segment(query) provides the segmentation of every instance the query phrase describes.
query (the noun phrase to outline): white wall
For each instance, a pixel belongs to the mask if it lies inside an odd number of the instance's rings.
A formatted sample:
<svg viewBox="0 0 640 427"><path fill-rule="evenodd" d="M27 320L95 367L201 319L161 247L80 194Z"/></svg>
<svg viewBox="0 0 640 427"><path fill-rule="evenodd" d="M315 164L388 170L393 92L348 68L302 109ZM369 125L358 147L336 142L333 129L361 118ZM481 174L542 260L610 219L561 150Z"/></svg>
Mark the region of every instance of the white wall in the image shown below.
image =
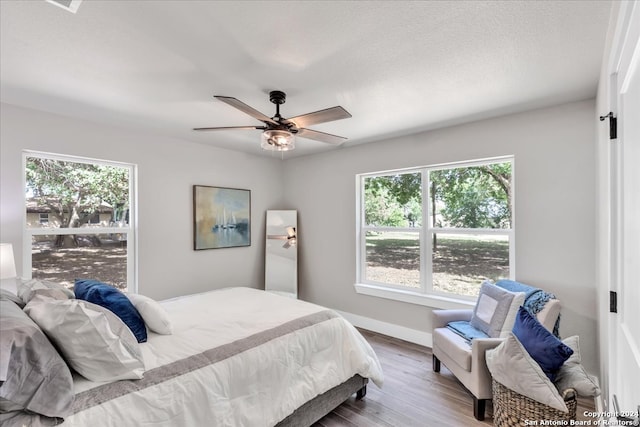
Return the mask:
<svg viewBox="0 0 640 427"><path fill-rule="evenodd" d="M515 160L516 279L554 292L563 302L561 333L565 336L579 334L586 368L597 373L596 328L595 229L595 102L591 100L522 113L283 161L216 149L166 137L143 134L1 104L0 241L13 243L19 259L22 244L21 150L28 149L134 163L139 166L139 292L159 299L230 285L262 287L264 268L264 214L267 209L298 209L300 298L406 330L431 332L430 308L356 294L353 286L355 279L355 177L358 173L514 154ZM191 186L197 184L252 189L252 247L194 252L192 248L192 213Z"/></svg>
<svg viewBox="0 0 640 427"><path fill-rule="evenodd" d="M139 292L159 299L233 285L263 288L264 282L264 252L265 210L282 208L281 201L282 161L274 159L263 158L226 150L217 149L172 138L135 132L8 105L1 104L0 152L1 156L0 195L0 241L14 244L18 274L22 274L21 262L22 242L22 220L24 214L21 161L21 152L25 149L138 164L139 226ZM194 184L251 189L252 242L250 247L197 251L193 250L192 188Z"/></svg>
<svg viewBox="0 0 640 427"><path fill-rule="evenodd" d="M516 279L555 293L563 303L561 329L563 337L579 333L586 369L597 373L598 359L596 348L597 325L595 265L595 162L594 143L596 136L595 101L589 100L442 129L434 131L287 160L284 174L286 203L299 211L300 246L299 251L300 298L359 316L431 333L430 309L422 306L356 294L354 288L356 273L356 232L355 228L356 202L355 175L361 173L507 155L515 155Z"/></svg>

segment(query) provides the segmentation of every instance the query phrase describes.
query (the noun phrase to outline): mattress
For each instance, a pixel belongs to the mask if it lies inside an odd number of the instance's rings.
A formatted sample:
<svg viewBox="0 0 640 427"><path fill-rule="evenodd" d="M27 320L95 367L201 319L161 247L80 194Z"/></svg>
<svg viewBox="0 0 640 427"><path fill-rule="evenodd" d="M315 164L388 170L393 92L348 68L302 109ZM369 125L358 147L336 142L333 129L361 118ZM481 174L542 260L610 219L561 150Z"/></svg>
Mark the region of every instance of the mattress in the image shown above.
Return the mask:
<svg viewBox="0 0 640 427"><path fill-rule="evenodd" d="M378 360L369 344L355 328L337 313L320 306L250 288L226 288L219 290L162 301L162 305L170 315L174 331L172 335L158 335L150 332L146 343L141 344L146 371L143 379L101 383L91 382L79 376L73 377L76 396L72 416L66 418L63 425L68 426L274 426L307 402L358 374L381 386L384 377Z"/></svg>

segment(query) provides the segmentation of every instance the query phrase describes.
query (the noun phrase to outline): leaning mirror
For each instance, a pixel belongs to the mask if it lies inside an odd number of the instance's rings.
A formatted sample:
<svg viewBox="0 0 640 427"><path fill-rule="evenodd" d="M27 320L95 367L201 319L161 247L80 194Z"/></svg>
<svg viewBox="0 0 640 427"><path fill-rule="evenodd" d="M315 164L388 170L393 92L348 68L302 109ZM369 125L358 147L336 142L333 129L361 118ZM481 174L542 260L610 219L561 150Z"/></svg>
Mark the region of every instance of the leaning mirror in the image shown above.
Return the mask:
<svg viewBox="0 0 640 427"><path fill-rule="evenodd" d="M297 241L298 237L297 222L297 210L268 210L266 218L266 239L265 262L265 290L294 298L297 298Z"/></svg>

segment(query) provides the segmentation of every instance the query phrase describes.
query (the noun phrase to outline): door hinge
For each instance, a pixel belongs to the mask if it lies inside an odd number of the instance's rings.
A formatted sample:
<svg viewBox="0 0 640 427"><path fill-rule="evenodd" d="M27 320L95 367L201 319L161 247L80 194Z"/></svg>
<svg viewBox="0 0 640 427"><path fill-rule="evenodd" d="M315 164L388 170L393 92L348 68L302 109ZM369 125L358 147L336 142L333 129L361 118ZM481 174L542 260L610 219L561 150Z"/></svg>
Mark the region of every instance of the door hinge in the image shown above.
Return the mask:
<svg viewBox="0 0 640 427"><path fill-rule="evenodd" d="M600 121L604 121L607 118L609 118L609 136L611 140L616 139L617 139L617 119L614 115L613 112L609 112L608 114L604 116L600 116Z"/></svg>
<svg viewBox="0 0 640 427"><path fill-rule="evenodd" d="M610 312L613 313L617 313L617 293L614 291L610 291Z"/></svg>

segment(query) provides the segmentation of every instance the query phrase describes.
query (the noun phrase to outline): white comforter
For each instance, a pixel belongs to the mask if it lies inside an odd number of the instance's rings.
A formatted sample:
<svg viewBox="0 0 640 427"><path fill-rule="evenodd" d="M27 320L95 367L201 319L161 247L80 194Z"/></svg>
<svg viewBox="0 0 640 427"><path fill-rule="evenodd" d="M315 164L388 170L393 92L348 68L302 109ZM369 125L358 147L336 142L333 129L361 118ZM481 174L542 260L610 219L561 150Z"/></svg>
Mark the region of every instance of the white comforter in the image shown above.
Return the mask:
<svg viewBox="0 0 640 427"><path fill-rule="evenodd" d="M382 372L378 359L368 343L347 321L331 312L327 319L286 333L284 325L294 324L299 317L318 318L327 313L323 307L249 288L229 288L165 301L163 305L171 316L174 334L167 336L150 333L147 343L141 344L147 373L154 376L152 369L177 361L194 359L195 356L215 347L234 348L228 343L245 342L256 336L264 337L257 346L176 377L84 409L65 420L64 426L98 427L103 426L189 426L272 426L285 418L299 406L357 374L371 379L379 386L382 382ZM89 393L101 385L78 377L75 382L76 394L83 392ZM280 331L267 342L264 336L274 335L274 331Z"/></svg>

